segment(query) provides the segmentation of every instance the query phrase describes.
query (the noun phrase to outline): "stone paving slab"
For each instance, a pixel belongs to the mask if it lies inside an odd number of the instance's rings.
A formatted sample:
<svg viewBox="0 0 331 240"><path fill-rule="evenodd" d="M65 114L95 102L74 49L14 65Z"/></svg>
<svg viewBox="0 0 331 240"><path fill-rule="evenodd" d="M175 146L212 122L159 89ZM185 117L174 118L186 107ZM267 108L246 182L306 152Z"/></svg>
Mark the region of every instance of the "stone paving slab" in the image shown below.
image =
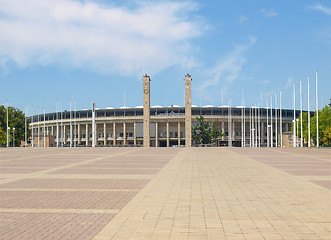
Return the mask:
<svg viewBox="0 0 331 240"><path fill-rule="evenodd" d="M0 149L0 168L14 169L18 168L27 169L39 167L37 171L22 173L3 173L0 178L0 239L239 239L330 239L331 233L331 174L330 170L331 154L330 149L248 148L149 148L106 148L22 149ZM298 175L290 171L309 171L308 175Z"/></svg>

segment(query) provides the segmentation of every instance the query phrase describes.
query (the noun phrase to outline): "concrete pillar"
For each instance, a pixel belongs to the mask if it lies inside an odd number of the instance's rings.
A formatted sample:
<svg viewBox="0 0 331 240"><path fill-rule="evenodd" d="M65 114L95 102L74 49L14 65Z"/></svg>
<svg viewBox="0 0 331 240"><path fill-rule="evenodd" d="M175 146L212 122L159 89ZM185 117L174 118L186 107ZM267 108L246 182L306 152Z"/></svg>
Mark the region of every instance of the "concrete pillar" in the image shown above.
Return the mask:
<svg viewBox="0 0 331 240"><path fill-rule="evenodd" d="M169 122L167 122L166 125L167 140L167 147L171 146L170 145L169 132Z"/></svg>
<svg viewBox="0 0 331 240"><path fill-rule="evenodd" d="M114 121L113 126L113 144L115 147L116 143L116 124Z"/></svg>
<svg viewBox="0 0 331 240"><path fill-rule="evenodd" d="M63 141L65 145L67 141L66 132L66 126L64 123L63 128L64 135L63 133L64 137L63 135L64 138Z"/></svg>
<svg viewBox="0 0 331 240"><path fill-rule="evenodd" d="M151 81L149 76L146 73L143 77L143 133L143 146L146 147L150 147L150 81Z"/></svg>
<svg viewBox="0 0 331 240"><path fill-rule="evenodd" d="M187 147L191 147L192 139L192 121L191 102L191 82L192 80L190 75L188 73L185 77L185 146Z"/></svg>
<svg viewBox="0 0 331 240"><path fill-rule="evenodd" d="M78 131L77 129L78 135L78 144L81 144L81 132L80 125L82 124L77 124Z"/></svg>
<svg viewBox="0 0 331 240"><path fill-rule="evenodd" d="M235 123L236 122L232 121L232 140L235 140Z"/></svg>
<svg viewBox="0 0 331 240"><path fill-rule="evenodd" d="M180 136L181 138L180 134L181 128L180 129L181 125L180 127L180 121L178 121L178 147L180 147Z"/></svg>
<svg viewBox="0 0 331 240"><path fill-rule="evenodd" d="M123 122L123 145L126 145L126 124L127 123Z"/></svg>
<svg viewBox="0 0 331 240"><path fill-rule="evenodd" d="M138 144L137 143L136 138L136 122L134 122L134 145Z"/></svg>
<svg viewBox="0 0 331 240"><path fill-rule="evenodd" d="M95 146L98 146L98 126L96 122L95 125L95 131L94 140Z"/></svg>
<svg viewBox="0 0 331 240"><path fill-rule="evenodd" d="M225 131L225 126L223 125L225 125L223 120L221 123L222 132L224 135ZM226 136L222 136L222 140L224 141L225 137Z"/></svg>
<svg viewBox="0 0 331 240"><path fill-rule="evenodd" d="M85 137L86 141L86 146L90 145L89 144L89 135L88 128L88 124L86 124L86 133Z"/></svg>
<svg viewBox="0 0 331 240"><path fill-rule="evenodd" d="M53 135L54 137L54 127L52 125L51 129L51 133L49 133L49 135ZM45 128L44 131L46 130ZM47 132L46 133L47 135Z"/></svg>
<svg viewBox="0 0 331 240"><path fill-rule="evenodd" d="M106 123L104 123L104 146L108 145L107 144L107 140L106 133L107 135Z"/></svg>
<svg viewBox="0 0 331 240"><path fill-rule="evenodd" d="M155 143L155 147L159 147L159 143L158 140L159 142L158 137L158 122L156 122L156 132Z"/></svg>

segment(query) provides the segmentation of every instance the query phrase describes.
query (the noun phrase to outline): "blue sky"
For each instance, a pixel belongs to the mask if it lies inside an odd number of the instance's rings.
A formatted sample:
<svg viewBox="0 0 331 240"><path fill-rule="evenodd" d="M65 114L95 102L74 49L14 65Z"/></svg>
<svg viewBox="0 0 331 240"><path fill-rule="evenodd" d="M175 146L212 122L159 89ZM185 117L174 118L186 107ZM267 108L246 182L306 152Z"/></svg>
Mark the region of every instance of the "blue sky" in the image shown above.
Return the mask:
<svg viewBox="0 0 331 240"><path fill-rule="evenodd" d="M292 108L292 86L294 81L299 86L299 80L303 80L303 107L307 107L307 74L311 75L311 110L315 104L315 71L319 70L319 106L326 105L331 97L331 2L326 0L322 1L307 0L275 1L254 0L248 1L121 1L91 0L87 1L67 0L0 0L0 81L1 87L0 104L4 104L8 98L10 105L24 109L26 104L45 108L48 113L56 110L56 100L63 103L63 109L69 109L69 101L76 102L77 109L90 109L93 100L99 108L110 107L120 107L124 105L124 91L126 98L126 106L133 107L142 104L142 76L146 73L151 76L151 104L166 106L173 104L184 106L184 75L189 72L192 76L192 103L197 106L210 104L217 106L222 104L221 89L225 105L231 97L233 107L241 104L243 90L246 106L258 105L262 90L264 107L268 96L282 89L283 107ZM299 99L297 90L297 104Z"/></svg>

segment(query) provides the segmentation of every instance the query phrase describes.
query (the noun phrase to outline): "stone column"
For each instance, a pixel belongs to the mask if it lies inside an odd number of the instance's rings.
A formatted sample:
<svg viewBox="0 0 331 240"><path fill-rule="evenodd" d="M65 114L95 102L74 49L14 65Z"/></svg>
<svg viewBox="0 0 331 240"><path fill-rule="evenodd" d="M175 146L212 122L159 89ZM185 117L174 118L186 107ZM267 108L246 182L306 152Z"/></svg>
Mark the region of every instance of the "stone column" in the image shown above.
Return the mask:
<svg viewBox="0 0 331 240"><path fill-rule="evenodd" d="M78 131L77 129L78 135L78 144L81 144L81 134L80 130L81 132L80 125L82 124L77 124Z"/></svg>
<svg viewBox="0 0 331 240"><path fill-rule="evenodd" d="M65 145L67 141L66 134L66 126L64 123L63 128L64 135L63 133L64 137L63 135L64 138L63 141Z"/></svg>
<svg viewBox="0 0 331 240"><path fill-rule="evenodd" d="M167 122L166 125L167 139L167 147L171 146L170 145L169 132L169 122Z"/></svg>
<svg viewBox="0 0 331 240"><path fill-rule="evenodd" d="M138 144L137 143L136 138L136 122L134 122L134 145Z"/></svg>
<svg viewBox="0 0 331 240"><path fill-rule="evenodd" d="M158 137L158 122L156 122L156 132L155 143L155 147L159 147L159 145L158 140L159 142Z"/></svg>
<svg viewBox="0 0 331 240"><path fill-rule="evenodd" d="M146 147L150 147L150 78L146 73L143 77L143 146Z"/></svg>
<svg viewBox="0 0 331 240"><path fill-rule="evenodd" d="M106 136L107 132L106 129L107 131L106 127L106 123L104 123L104 146L108 145L107 144L107 137Z"/></svg>
<svg viewBox="0 0 331 240"><path fill-rule="evenodd" d="M90 145L89 144L89 137L88 128L88 124L86 124L86 137L85 135L86 142L86 146Z"/></svg>
<svg viewBox="0 0 331 240"><path fill-rule="evenodd" d="M232 140L235 140L235 123L233 119L232 124Z"/></svg>
<svg viewBox="0 0 331 240"><path fill-rule="evenodd" d="M123 122L123 145L126 145L126 124L127 123Z"/></svg>
<svg viewBox="0 0 331 240"><path fill-rule="evenodd" d="M180 147L180 136L181 138L180 134L181 128L180 129L181 125L180 127L180 121L178 121L178 147Z"/></svg>
<svg viewBox="0 0 331 240"><path fill-rule="evenodd" d="M190 75L188 73L185 77L185 146L187 147L191 147L192 139L192 121L191 102L191 82L192 80Z"/></svg>
<svg viewBox="0 0 331 240"><path fill-rule="evenodd" d="M224 121L221 122L222 133L224 134L225 133L225 129L224 124L225 126ZM224 141L225 137L226 136L222 136L222 140Z"/></svg>
<svg viewBox="0 0 331 240"><path fill-rule="evenodd" d="M114 121L113 126L113 144L115 147L116 143L116 124Z"/></svg>
<svg viewBox="0 0 331 240"><path fill-rule="evenodd" d="M96 126L98 126L96 122L95 125L95 129L94 140L95 146L98 146L98 127Z"/></svg>

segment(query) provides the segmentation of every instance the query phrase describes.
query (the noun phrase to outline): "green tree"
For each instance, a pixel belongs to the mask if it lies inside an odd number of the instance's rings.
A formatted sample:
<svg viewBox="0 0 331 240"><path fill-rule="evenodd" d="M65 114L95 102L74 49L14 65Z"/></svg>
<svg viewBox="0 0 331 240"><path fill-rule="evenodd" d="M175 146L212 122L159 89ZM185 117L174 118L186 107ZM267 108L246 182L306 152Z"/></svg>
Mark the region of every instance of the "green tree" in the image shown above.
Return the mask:
<svg viewBox="0 0 331 240"><path fill-rule="evenodd" d="M13 135L13 129L15 126L15 146L19 146L22 140L24 140L25 136L25 114L20 110L16 108L12 107L8 107L8 117L10 130L9 135L9 140L11 144L10 144L12 147ZM5 145L6 145L7 139L7 130L6 132L7 124L7 110L2 104L0 107L0 146ZM28 137L30 133L30 131L29 130L28 133ZM29 121L27 121L28 125Z"/></svg>
<svg viewBox="0 0 331 240"><path fill-rule="evenodd" d="M331 146L331 103L327 105L326 105L323 109L319 111L319 141L321 146ZM316 122L316 114L310 119L311 133L311 138L314 144L316 144L317 137ZM303 127L303 136L306 141L308 141L308 113L306 112L307 113L303 113L303 121L302 119ZM301 117L299 117L299 123L298 134L300 138L301 136Z"/></svg>
<svg viewBox="0 0 331 240"><path fill-rule="evenodd" d="M197 121L197 123L192 129L192 137L194 141L195 141L199 144L209 144L214 142L218 137L223 136L223 133L217 131L217 129L215 127L214 122L210 121L205 121L203 116L200 115L200 117L196 117Z"/></svg>

